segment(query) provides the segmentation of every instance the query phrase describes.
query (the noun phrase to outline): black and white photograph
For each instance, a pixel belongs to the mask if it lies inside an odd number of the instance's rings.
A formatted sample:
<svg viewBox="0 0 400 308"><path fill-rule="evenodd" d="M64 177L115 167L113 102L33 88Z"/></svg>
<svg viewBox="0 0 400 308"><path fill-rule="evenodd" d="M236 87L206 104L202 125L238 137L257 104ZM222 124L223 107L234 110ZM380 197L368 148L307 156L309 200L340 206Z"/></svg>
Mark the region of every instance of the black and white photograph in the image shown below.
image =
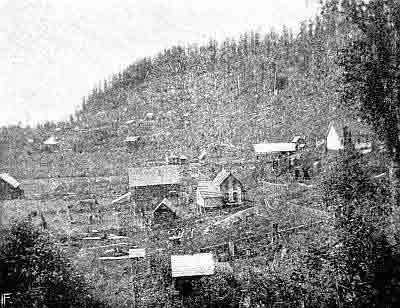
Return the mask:
<svg viewBox="0 0 400 308"><path fill-rule="evenodd" d="M400 308L400 0L0 0L0 308L361 308Z"/></svg>

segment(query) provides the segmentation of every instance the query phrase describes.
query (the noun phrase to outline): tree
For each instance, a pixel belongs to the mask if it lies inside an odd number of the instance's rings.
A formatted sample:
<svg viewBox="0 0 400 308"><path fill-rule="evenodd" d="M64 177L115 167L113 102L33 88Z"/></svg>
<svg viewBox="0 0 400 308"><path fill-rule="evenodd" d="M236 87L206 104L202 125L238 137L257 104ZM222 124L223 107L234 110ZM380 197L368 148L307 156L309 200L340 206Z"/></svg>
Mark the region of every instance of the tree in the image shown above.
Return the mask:
<svg viewBox="0 0 400 308"><path fill-rule="evenodd" d="M3 271L2 276L5 277L5 288L12 293L11 300L14 307L106 307L91 297L88 288L80 275L73 270L68 260L64 258L59 249L53 242L49 234L36 227L29 220L14 224L10 230L7 239L1 244L0 255L0 267Z"/></svg>
<svg viewBox="0 0 400 308"><path fill-rule="evenodd" d="M400 29L400 5L398 1L384 0L358 1L346 0L341 2L341 11L354 28L349 36L350 40L341 53L339 64L344 69L343 100L343 105L355 109L360 118L370 125L384 142L391 161L390 173L393 197L394 219L397 232L399 227L400 193L400 72L400 43L399 39Z"/></svg>
<svg viewBox="0 0 400 308"><path fill-rule="evenodd" d="M345 307L393 307L399 304L400 297L398 281L399 277L399 255L389 243L386 231L391 211L390 204L390 191L388 183L379 183L372 177L367 160L354 150L350 148L344 152L340 154L338 160L334 162L331 169L322 182L322 195L324 199L324 204L335 214L334 229L336 234L337 244L329 249L330 253L329 262L333 263L335 268L340 306Z"/></svg>

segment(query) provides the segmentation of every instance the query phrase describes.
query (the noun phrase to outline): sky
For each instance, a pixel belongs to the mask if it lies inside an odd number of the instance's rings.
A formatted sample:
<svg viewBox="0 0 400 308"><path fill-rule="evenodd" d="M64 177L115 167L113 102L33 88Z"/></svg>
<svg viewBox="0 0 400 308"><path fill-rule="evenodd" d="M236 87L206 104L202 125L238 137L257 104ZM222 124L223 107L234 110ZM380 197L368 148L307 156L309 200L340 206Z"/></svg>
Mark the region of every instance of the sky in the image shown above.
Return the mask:
<svg viewBox="0 0 400 308"><path fill-rule="evenodd" d="M186 45L198 42L204 42L211 38L219 40L229 37L235 37L246 31L257 30L262 33L267 32L272 28L279 31L285 25L295 30L301 21L314 17L318 9L318 0L125 0L0 0L0 126L20 123L24 126L36 124L40 122L65 120L80 106L83 96L87 95L96 84L118 72L141 57L155 55L162 49L178 44Z"/></svg>

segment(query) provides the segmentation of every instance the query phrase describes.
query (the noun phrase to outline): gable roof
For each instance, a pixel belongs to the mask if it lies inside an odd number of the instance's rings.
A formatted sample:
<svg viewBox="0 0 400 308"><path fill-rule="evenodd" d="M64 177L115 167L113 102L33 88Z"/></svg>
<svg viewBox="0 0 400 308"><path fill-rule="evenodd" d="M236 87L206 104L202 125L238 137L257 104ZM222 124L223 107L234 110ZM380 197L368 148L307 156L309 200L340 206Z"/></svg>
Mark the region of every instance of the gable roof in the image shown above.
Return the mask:
<svg viewBox="0 0 400 308"><path fill-rule="evenodd" d="M138 136L127 136L125 140L125 142L135 142L139 140L141 138Z"/></svg>
<svg viewBox="0 0 400 308"><path fill-rule="evenodd" d="M207 154L207 151L205 150L203 150L198 157L199 161L200 160L204 159Z"/></svg>
<svg viewBox="0 0 400 308"><path fill-rule="evenodd" d="M326 146L328 150L337 150L345 148L341 142L341 139L339 135L336 130L335 126L331 123L329 127L328 133L326 137Z"/></svg>
<svg viewBox="0 0 400 308"><path fill-rule="evenodd" d="M49 137L47 140L45 140L43 144L48 145L54 145L58 144L58 142L54 136Z"/></svg>
<svg viewBox="0 0 400 308"><path fill-rule="evenodd" d="M110 203L113 204L117 203L121 201L129 200L132 194L133 193L129 192L121 196L116 199L115 199Z"/></svg>
<svg viewBox="0 0 400 308"><path fill-rule="evenodd" d="M222 195L218 190L217 186L211 181L199 181L197 188L198 192L199 191L202 198L218 198L222 197Z"/></svg>
<svg viewBox="0 0 400 308"><path fill-rule="evenodd" d="M296 145L297 144L289 142L291 143L270 143L254 144L254 149L257 154L277 153L282 152L292 152L296 151Z"/></svg>
<svg viewBox="0 0 400 308"><path fill-rule="evenodd" d="M167 207L172 212L176 214L177 214L177 209L172 203L169 199L165 198L157 205L157 207L153 210L152 214L153 214L163 205Z"/></svg>
<svg viewBox="0 0 400 308"><path fill-rule="evenodd" d="M1 175L0 173L0 178L4 181L6 182L15 188L17 188L20 184L19 182L7 173L2 173Z"/></svg>
<svg viewBox="0 0 400 308"><path fill-rule="evenodd" d="M180 277L205 276L208 275L213 275L215 271L215 261L213 255L210 253L198 253L200 254L188 255L171 255L171 264L172 276L173 278Z"/></svg>
<svg viewBox="0 0 400 308"><path fill-rule="evenodd" d="M141 187L159 185L165 185L180 184L181 182L180 167L176 165L161 165L163 166L147 167L135 168L131 168L128 170L129 180L129 187Z"/></svg>
<svg viewBox="0 0 400 308"><path fill-rule="evenodd" d="M214 185L219 186L230 176L234 177L236 180L240 182L237 177L232 174L231 172L224 169L222 169L217 175L212 182L213 182Z"/></svg>
<svg viewBox="0 0 400 308"><path fill-rule="evenodd" d="M298 135L294 137L291 141L291 143L297 143L299 140L304 139L300 136Z"/></svg>

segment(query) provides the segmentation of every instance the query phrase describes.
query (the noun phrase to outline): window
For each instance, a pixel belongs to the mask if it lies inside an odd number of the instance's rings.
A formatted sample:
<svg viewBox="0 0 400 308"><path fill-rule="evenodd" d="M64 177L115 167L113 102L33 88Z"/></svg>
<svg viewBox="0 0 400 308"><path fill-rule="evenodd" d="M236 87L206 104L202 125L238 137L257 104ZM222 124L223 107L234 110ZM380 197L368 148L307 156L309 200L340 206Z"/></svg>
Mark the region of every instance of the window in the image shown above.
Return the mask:
<svg viewBox="0 0 400 308"><path fill-rule="evenodd" d="M238 202L238 193L237 192L233 192L233 200L234 202Z"/></svg>
<svg viewBox="0 0 400 308"><path fill-rule="evenodd" d="M228 201L229 199L229 192L226 192L224 195L225 200Z"/></svg>

